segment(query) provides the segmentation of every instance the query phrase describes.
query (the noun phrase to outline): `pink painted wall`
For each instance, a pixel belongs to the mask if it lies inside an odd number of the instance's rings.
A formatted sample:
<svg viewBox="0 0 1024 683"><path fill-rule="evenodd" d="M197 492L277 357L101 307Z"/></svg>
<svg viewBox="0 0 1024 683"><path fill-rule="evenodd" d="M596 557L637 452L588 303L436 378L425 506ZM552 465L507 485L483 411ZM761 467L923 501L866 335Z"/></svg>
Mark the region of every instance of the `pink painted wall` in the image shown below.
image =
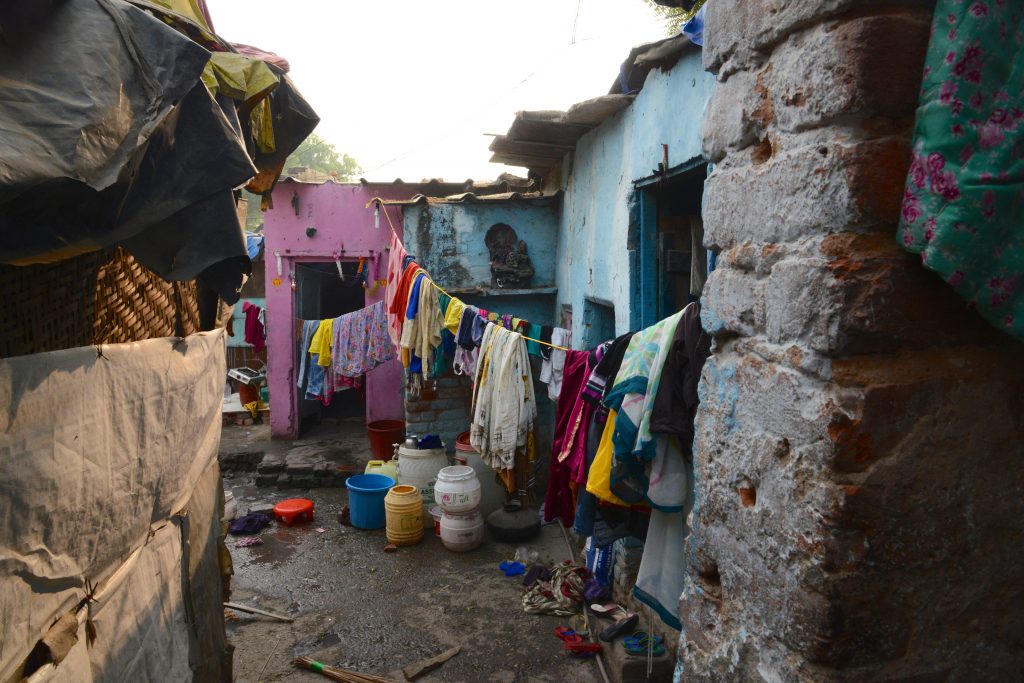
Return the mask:
<svg viewBox="0 0 1024 683"><path fill-rule="evenodd" d="M295 295L290 286L297 261L331 262L339 252L343 259L355 259L381 253L379 278L385 277L390 229L382 210L380 230L374 229L374 211L364 206L374 196L390 199L406 199L416 194L417 186L404 184L338 184L331 182L319 185L282 180L273 191L273 208L265 213L266 258L266 309L271 428L273 437L292 438L298 436L299 399L296 385L298 368L295 362L296 334ZM371 371L366 378L367 421L404 418L402 367L396 359ZM388 210L400 235L402 228L400 207L391 206ZM370 304L383 298L384 288L380 287L372 294L367 294L365 303ZM317 233L312 237L306 236L306 228L315 226ZM298 198L298 216L292 202L296 194ZM278 273L277 254L281 255L281 274Z"/></svg>

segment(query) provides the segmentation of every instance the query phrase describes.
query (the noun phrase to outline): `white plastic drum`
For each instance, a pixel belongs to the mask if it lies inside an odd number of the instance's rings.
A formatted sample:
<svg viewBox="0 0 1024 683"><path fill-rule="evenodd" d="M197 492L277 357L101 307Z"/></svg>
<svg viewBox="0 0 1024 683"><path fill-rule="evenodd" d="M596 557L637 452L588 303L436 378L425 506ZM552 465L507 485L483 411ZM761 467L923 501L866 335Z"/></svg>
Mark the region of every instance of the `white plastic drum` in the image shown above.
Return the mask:
<svg viewBox="0 0 1024 683"><path fill-rule="evenodd" d="M442 544L448 549L457 552L466 552L476 549L482 544L484 536L484 521L478 510L465 513L453 513L443 512L440 523Z"/></svg>
<svg viewBox="0 0 1024 683"><path fill-rule="evenodd" d="M454 513L469 512L478 508L481 500L481 485L474 468L464 465L456 465L443 468L438 474L434 489L434 499L444 512Z"/></svg>
<svg viewBox="0 0 1024 683"><path fill-rule="evenodd" d="M399 483L415 486L419 489L424 503L424 528L433 527L433 521L428 509L435 504L434 497L434 481L441 470L449 464L445 448L427 449L408 449L401 445L398 449L399 477Z"/></svg>

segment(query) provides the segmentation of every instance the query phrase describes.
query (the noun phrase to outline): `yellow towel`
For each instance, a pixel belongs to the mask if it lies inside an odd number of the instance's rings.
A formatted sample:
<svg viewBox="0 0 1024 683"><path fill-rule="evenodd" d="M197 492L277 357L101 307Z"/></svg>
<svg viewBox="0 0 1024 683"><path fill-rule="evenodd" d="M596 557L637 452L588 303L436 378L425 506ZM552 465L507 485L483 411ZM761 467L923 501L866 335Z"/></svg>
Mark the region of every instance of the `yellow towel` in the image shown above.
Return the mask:
<svg viewBox="0 0 1024 683"><path fill-rule="evenodd" d="M321 320L313 336L308 351L311 353L318 354L317 365L325 367L330 366L332 358L333 332L333 319Z"/></svg>
<svg viewBox="0 0 1024 683"><path fill-rule="evenodd" d="M465 307L465 303L458 299L453 297L448 306L445 317L445 326L453 335L457 333Z"/></svg>
<svg viewBox="0 0 1024 683"><path fill-rule="evenodd" d="M610 489L610 480L613 452L612 437L615 431L616 411L610 410L606 424L593 462L589 470L586 488L588 492L607 502L628 508L628 504L613 494Z"/></svg>

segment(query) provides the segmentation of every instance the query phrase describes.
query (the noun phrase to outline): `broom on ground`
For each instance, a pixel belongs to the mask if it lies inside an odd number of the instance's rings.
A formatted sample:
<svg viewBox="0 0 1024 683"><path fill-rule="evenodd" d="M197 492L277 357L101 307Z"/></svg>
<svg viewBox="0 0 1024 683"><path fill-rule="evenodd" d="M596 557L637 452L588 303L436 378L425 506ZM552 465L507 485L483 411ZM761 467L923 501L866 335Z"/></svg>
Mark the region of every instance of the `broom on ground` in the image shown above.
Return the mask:
<svg viewBox="0 0 1024 683"><path fill-rule="evenodd" d="M319 662L307 656L297 658L292 662L295 667L317 672L329 679L341 683L399 683L392 679L340 669Z"/></svg>

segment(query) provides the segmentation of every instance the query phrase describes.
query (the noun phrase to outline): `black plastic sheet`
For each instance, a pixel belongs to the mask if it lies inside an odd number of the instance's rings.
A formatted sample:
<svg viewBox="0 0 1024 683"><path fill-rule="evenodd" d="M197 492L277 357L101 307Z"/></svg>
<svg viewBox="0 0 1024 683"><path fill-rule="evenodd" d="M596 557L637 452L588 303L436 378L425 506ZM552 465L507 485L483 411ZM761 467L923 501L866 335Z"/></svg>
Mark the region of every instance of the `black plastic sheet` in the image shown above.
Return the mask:
<svg viewBox="0 0 1024 683"><path fill-rule="evenodd" d="M13 34L6 25L0 40L0 261L15 264L50 262L114 244L123 244L139 261L167 280L212 276L208 284L229 303L236 302L243 275L252 271L231 192L256 174L232 106L221 107L199 79L209 52L146 12L118 0L67 0Z"/></svg>

